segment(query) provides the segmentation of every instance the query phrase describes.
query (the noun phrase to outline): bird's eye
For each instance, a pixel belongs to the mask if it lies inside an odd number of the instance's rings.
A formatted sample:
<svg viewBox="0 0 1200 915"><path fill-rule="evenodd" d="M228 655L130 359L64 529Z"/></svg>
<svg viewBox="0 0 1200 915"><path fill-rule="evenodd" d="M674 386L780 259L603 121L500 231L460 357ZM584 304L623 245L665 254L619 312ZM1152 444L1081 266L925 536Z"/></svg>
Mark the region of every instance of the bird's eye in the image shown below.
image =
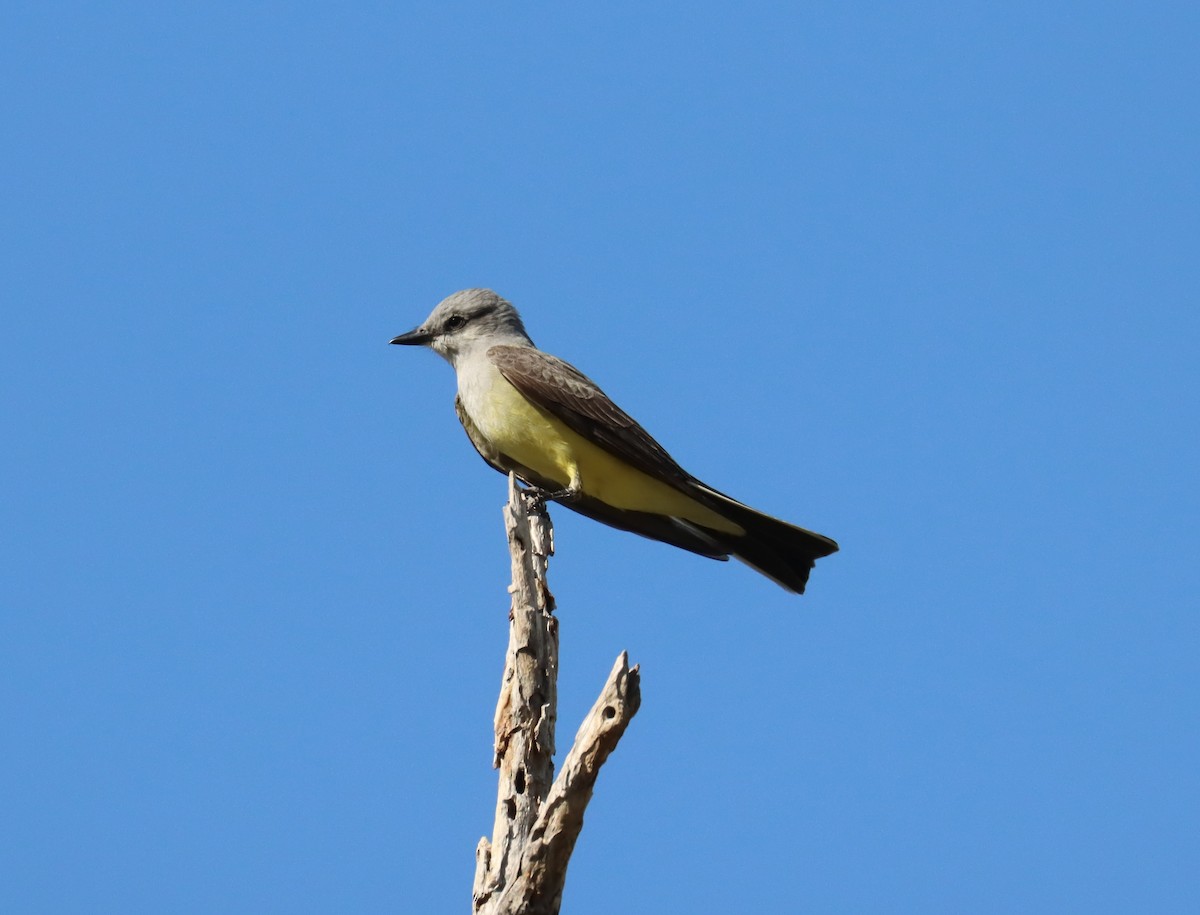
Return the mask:
<svg viewBox="0 0 1200 915"><path fill-rule="evenodd" d="M451 331L456 330L464 326L467 320L464 316L457 314L449 316L446 322L446 328Z"/></svg>

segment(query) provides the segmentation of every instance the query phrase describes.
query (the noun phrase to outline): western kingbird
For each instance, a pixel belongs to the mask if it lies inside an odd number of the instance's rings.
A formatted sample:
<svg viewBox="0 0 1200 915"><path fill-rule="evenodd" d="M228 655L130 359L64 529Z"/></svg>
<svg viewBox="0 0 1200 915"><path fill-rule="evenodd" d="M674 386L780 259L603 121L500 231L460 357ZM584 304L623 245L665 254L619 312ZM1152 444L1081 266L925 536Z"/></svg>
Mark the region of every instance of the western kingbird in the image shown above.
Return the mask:
<svg viewBox="0 0 1200 915"><path fill-rule="evenodd" d="M419 327L391 339L392 344L427 345L450 362L457 374L456 413L474 447L489 465L506 474L512 472L547 499L555 500L588 517L710 558L726 560L732 555L793 593L802 593L815 560L837 551L836 541L761 513L717 491L684 471L646 431L607 397L595 383L566 362L535 348L514 306L489 289L467 289L445 298Z"/></svg>

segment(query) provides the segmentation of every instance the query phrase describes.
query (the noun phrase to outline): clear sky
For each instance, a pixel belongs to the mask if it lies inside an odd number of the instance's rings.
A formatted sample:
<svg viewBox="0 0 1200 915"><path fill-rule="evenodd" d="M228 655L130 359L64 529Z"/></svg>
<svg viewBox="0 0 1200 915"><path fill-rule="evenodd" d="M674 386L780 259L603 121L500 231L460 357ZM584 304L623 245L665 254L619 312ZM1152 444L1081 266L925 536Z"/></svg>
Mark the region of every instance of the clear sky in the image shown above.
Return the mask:
<svg viewBox="0 0 1200 915"><path fill-rule="evenodd" d="M491 725L506 637L504 481L477 458L453 417L453 373L432 354L386 345L457 288L491 286L521 308L534 341L591 374L693 473L740 499L841 541L798 599L739 565L710 562L555 510L558 555L550 568L562 620L560 744L566 746L621 649L642 665L644 705L601 777L569 875L564 913L1199 911L1197 426L1200 217L1200 9L1194 3L408 4L404 3L8 3L0 15L0 223L4 308L0 347L0 911L52 913L468 912L475 842L492 827Z"/></svg>

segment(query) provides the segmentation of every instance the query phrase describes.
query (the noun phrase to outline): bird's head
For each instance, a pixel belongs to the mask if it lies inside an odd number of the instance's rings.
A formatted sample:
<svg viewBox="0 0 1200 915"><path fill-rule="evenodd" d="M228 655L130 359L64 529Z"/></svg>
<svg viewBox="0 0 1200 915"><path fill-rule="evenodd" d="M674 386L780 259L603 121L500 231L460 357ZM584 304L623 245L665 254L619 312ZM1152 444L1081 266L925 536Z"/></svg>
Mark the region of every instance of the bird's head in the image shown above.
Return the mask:
<svg viewBox="0 0 1200 915"><path fill-rule="evenodd" d="M489 347L499 343L532 345L518 313L508 301L489 289L467 289L455 293L440 302L425 321L415 329L391 339L389 343L403 345L427 345L453 364L458 356L478 346Z"/></svg>

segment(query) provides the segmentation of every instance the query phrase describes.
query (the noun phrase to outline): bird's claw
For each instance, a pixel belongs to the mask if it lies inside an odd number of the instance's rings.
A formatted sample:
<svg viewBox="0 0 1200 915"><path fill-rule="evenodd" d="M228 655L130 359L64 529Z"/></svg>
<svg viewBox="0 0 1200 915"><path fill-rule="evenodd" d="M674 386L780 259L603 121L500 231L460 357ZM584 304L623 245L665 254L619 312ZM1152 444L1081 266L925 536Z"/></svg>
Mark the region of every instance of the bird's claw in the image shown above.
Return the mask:
<svg viewBox="0 0 1200 915"><path fill-rule="evenodd" d="M580 490L569 488L558 490L549 490L539 487L530 485L523 491L527 496L531 497L535 506L542 507L549 501L554 501L567 503L577 500L581 494Z"/></svg>

